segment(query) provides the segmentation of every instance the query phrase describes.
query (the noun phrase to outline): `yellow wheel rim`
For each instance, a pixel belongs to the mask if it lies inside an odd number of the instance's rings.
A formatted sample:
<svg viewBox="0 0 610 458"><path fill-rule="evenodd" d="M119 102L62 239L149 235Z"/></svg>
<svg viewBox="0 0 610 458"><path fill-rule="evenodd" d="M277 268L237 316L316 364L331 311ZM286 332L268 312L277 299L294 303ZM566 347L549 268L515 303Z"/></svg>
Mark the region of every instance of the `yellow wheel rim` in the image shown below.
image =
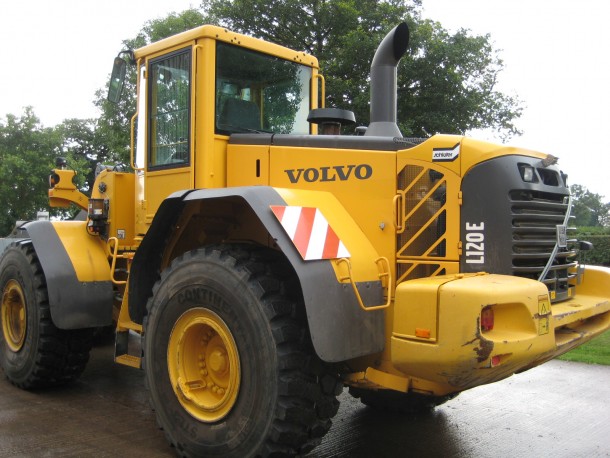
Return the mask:
<svg viewBox="0 0 610 458"><path fill-rule="evenodd" d="M14 280L10 280L5 286L2 298L1 312L2 328L5 342L13 352L19 351L23 346L26 334L26 305L23 291L19 283Z"/></svg>
<svg viewBox="0 0 610 458"><path fill-rule="evenodd" d="M230 331L225 322L215 313L205 308L195 308L186 312L176 321L170 336L167 356L169 376L174 391L181 405L192 416L202 422L216 422L228 414L237 400L240 382L240 363L236 344Z"/></svg>

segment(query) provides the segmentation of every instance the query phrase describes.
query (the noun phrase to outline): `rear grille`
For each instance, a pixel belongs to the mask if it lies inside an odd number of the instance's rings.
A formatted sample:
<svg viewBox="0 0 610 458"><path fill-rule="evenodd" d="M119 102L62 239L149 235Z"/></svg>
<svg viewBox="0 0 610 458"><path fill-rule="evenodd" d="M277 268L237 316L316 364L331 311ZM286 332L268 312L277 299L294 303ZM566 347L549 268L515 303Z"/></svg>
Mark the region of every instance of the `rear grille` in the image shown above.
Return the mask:
<svg viewBox="0 0 610 458"><path fill-rule="evenodd" d="M537 191L531 190L514 190L510 192L510 203L512 223L512 271L513 275L539 280L546 284L554 301L566 299L570 293L570 287L576 283L576 257L577 253L574 247L576 240L568 238L567 247L558 249L543 279L541 277L557 243L557 225L563 225L569 204L565 195ZM569 233L573 230L568 228Z"/></svg>
<svg viewBox="0 0 610 458"><path fill-rule="evenodd" d="M448 177L431 167L425 167L418 165L407 165L398 173L397 192L400 197L397 204L401 207L397 212L400 216L396 239L397 251L396 255L397 263L396 269L397 275L397 283L412 279L446 274L448 257L452 256L456 257L455 248L457 244L455 231L451 235L447 230L447 216L458 210L455 206L451 209L447 202Z"/></svg>

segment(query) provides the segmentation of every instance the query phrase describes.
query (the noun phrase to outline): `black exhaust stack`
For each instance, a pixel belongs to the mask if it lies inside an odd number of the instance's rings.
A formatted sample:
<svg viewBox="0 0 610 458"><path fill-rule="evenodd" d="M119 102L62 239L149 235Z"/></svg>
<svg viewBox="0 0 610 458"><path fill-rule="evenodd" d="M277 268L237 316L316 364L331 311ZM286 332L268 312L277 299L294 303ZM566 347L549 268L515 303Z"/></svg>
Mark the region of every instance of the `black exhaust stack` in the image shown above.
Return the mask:
<svg viewBox="0 0 610 458"><path fill-rule="evenodd" d="M409 43L409 30L407 24L403 22L388 33L379 46L374 56L371 66L371 78L370 89L371 93L370 106L370 123L364 135L369 136L403 137L397 125L397 64L406 51Z"/></svg>

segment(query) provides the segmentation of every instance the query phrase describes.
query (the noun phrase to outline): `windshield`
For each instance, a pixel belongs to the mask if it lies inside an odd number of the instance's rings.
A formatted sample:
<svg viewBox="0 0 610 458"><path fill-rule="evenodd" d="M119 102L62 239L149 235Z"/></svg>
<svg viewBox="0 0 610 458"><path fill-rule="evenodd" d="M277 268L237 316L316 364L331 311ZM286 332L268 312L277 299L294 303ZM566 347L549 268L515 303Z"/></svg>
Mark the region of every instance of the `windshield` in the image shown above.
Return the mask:
<svg viewBox="0 0 610 458"><path fill-rule="evenodd" d="M289 134L309 134L307 118L310 108L309 100L311 68L296 63L217 41L216 60L216 132L224 134L244 132L263 132Z"/></svg>

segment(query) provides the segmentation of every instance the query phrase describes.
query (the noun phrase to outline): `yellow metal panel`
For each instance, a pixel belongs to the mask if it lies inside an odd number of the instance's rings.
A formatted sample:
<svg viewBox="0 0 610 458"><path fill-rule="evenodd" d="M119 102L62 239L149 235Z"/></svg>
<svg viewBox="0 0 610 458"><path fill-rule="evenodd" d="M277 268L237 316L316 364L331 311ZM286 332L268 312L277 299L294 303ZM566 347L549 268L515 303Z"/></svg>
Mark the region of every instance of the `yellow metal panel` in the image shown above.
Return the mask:
<svg viewBox="0 0 610 458"><path fill-rule="evenodd" d="M462 145L462 150L464 153L462 156L462 170L465 175L468 170L478 163L500 156L513 155L521 155L531 157L538 157L541 159L547 158L547 154L542 153L515 147L505 146L468 138L464 138Z"/></svg>
<svg viewBox="0 0 610 458"><path fill-rule="evenodd" d="M212 149L210 150L212 154L208 153L204 163L207 165L204 171L204 187L211 188L223 188L227 186L227 154L228 136L218 135L214 135L213 140Z"/></svg>
<svg viewBox="0 0 610 458"><path fill-rule="evenodd" d="M86 228L86 221L60 221L52 223L69 257L76 272L78 280L82 282L105 281L111 280L108 258L106 254L105 243L99 237L88 235Z"/></svg>
<svg viewBox="0 0 610 458"><path fill-rule="evenodd" d="M406 392L409 390L412 380L407 377L400 376L381 371L371 367L368 367L364 373L353 374L347 378L353 385L358 386L381 387L401 392Z"/></svg>
<svg viewBox="0 0 610 458"><path fill-rule="evenodd" d="M191 179L191 167L184 168L154 171L155 172L147 172L147 178L145 190L146 200L146 220L149 225L152 220L156 212L162 201L175 191L192 188Z"/></svg>
<svg viewBox="0 0 610 458"><path fill-rule="evenodd" d="M552 324L556 330L557 343L560 348L559 354L563 353L573 347L589 340L607 329L610 325L610 273L610 268L599 266L586 266L585 271L580 283L576 288L576 295L568 300L552 305Z"/></svg>
<svg viewBox="0 0 610 458"><path fill-rule="evenodd" d="M394 277L395 233L393 222L393 197L396 192L396 156L395 152L323 148L287 147L270 146L270 183L273 187L322 191L319 195L332 195L341 205L345 212L348 223L323 210L324 214L334 228L331 218L335 219L349 231L348 226L353 226L354 230L361 231L378 254L389 259ZM359 249L346 245L349 251ZM322 198L319 205L323 205L326 198Z"/></svg>
<svg viewBox="0 0 610 458"><path fill-rule="evenodd" d="M227 152L227 186L269 185L269 145L228 145Z"/></svg>
<svg viewBox="0 0 610 458"><path fill-rule="evenodd" d="M547 294L546 287L538 282L518 277L495 275L461 275L414 280L410 283L423 294L427 291L431 297L424 301L431 305L437 299L438 319L437 343L429 343L402 335L402 322L394 321L395 332L391 339L391 352L393 365L407 376L435 383L445 387L435 394L457 391L502 379L538 358L543 358L556 349L553 332L539 335L538 297ZM493 331L483 332L480 327L480 314L484 307L492 307L495 314L495 325Z"/></svg>
<svg viewBox="0 0 610 458"><path fill-rule="evenodd" d="M195 101L195 118L193 142L195 151L194 160L195 179L194 188L218 188L227 186L226 168L228 136L213 134L215 127L215 112L213 108L216 95L216 76L214 71L216 59L216 41L214 36L198 40L195 48L197 68L195 78L196 90L193 97Z"/></svg>
<svg viewBox="0 0 610 458"><path fill-rule="evenodd" d="M454 279L452 277L432 277L403 282L396 287L393 325L393 333L395 337L416 339L434 343L437 339L437 327L438 305L437 290L443 284ZM424 336L424 330L429 330L429 337Z"/></svg>
<svg viewBox="0 0 610 458"><path fill-rule="evenodd" d="M432 163L434 149L449 149L461 144L464 137L453 135L444 135L440 134L432 137L426 141L414 147L404 150L398 152L397 165L397 169L401 171L408 162L417 161L421 161L428 164L429 167ZM457 175L461 175L461 161L462 151L456 160L445 162L437 162L433 164L448 170Z"/></svg>
<svg viewBox="0 0 610 458"><path fill-rule="evenodd" d="M109 224L108 236L117 238L121 247L134 246L135 228L135 211L134 207L135 203L135 175L130 173L121 173L104 170L97 177L92 190L92 198L103 199L110 200L108 224Z"/></svg>
<svg viewBox="0 0 610 458"><path fill-rule="evenodd" d="M379 280L379 272L375 261L379 256L372 243L354 221L349 213L339 200L333 195L327 192L276 188L276 190L287 203L288 205L314 207L319 209L326 218L329 224L349 251L353 277L356 282L373 281ZM346 275L346 270L333 261L337 278Z"/></svg>

